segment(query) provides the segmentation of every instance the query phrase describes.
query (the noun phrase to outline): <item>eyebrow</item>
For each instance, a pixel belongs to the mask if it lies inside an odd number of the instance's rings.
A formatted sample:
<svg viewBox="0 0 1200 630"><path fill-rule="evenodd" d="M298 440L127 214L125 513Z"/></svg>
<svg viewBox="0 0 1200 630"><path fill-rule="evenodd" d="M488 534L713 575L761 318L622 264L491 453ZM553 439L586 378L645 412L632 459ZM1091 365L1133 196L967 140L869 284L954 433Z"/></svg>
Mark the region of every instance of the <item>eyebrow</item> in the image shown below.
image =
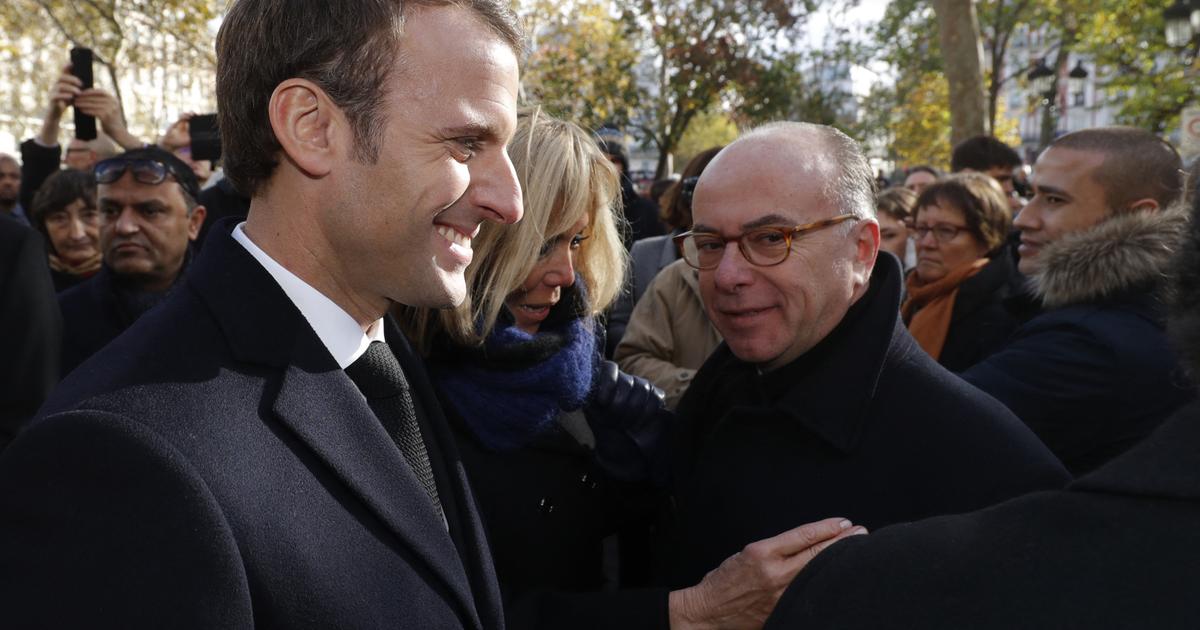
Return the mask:
<svg viewBox="0 0 1200 630"><path fill-rule="evenodd" d="M448 137L471 136L478 136L487 139L496 139L499 135L498 129L491 125L480 122L471 122L466 124L443 129L442 133Z"/></svg>
<svg viewBox="0 0 1200 630"><path fill-rule="evenodd" d="M795 225L794 219L778 214L770 214L740 225L743 231L769 226L790 226ZM720 230L704 224L697 223L692 226L692 232L716 233L720 233Z"/></svg>
<svg viewBox="0 0 1200 630"><path fill-rule="evenodd" d="M1069 198L1073 198L1067 191L1053 186L1039 185L1035 183L1034 186L1036 194L1052 194Z"/></svg>

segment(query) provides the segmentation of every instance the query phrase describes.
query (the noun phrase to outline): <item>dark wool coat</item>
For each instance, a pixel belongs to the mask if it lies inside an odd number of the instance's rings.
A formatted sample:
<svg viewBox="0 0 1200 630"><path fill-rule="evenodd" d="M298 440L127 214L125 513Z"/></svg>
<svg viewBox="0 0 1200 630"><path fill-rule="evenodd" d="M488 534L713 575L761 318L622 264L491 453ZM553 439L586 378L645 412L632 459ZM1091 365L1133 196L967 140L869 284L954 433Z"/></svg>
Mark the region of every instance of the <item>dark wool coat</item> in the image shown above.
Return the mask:
<svg viewBox="0 0 1200 630"><path fill-rule="evenodd" d="M656 493L646 487L614 481L597 465L592 451L558 425L527 447L500 453L484 447L459 418L450 415L466 471L483 518L504 600L508 627L513 630L593 627L606 628L667 628L667 596L664 590L644 590L617 594L599 593L605 585L603 541L626 528L647 527L656 509Z"/></svg>
<svg viewBox="0 0 1200 630"><path fill-rule="evenodd" d="M1196 628L1200 620L1195 594L1200 571L1200 406L1190 405L1138 446L1065 490L1032 494L985 510L891 527L834 544L807 566L788 589L766 626L767 630L871 629L882 628L944 629L1079 628Z"/></svg>
<svg viewBox="0 0 1200 630"><path fill-rule="evenodd" d="M60 293L58 299L64 323L64 334L62 348L61 372L64 377L127 329L137 319L120 306L113 284L113 273L108 267L102 265L101 269L92 277Z"/></svg>
<svg viewBox="0 0 1200 630"><path fill-rule="evenodd" d="M1125 214L1059 240L1042 251L1042 270L1030 280L1047 310L1019 328L1004 349L962 374L965 379L1003 402L1039 436L1075 475L1086 473L1132 446L1194 395L1166 338L1164 308L1159 296L1172 254L1177 250L1187 217L1180 207L1161 212Z"/></svg>
<svg viewBox="0 0 1200 630"><path fill-rule="evenodd" d="M690 585L746 544L822 518L841 515L869 528L984 507L1024 493L1065 486L1069 476L1052 454L1006 408L935 363L914 341L899 319L900 267L895 257L880 257L867 292L827 338L791 365L761 376L755 366L739 361L723 343L702 368L678 407L678 428L674 445L677 518L674 535L668 538L667 583L674 587Z"/></svg>
<svg viewBox="0 0 1200 630"><path fill-rule="evenodd" d="M32 416L58 381L62 323L50 279L42 235L20 224L16 219L0 215L0 452L16 432L20 424Z"/></svg>
<svg viewBox="0 0 1200 630"><path fill-rule="evenodd" d="M1017 271L1008 251L1004 250L992 258L981 271L961 284L953 306L949 330L938 362L952 372L961 372L1001 349L1021 322L1005 306L1005 300L1020 291L1024 280Z"/></svg>
<svg viewBox="0 0 1200 630"><path fill-rule="evenodd" d="M185 280L168 298L64 381L38 418L0 457L0 604L6 628L120 627L125 628L413 628L503 628L501 603L483 531L452 439L422 365L389 317L386 335L410 382L447 520L439 518L420 484L356 387L272 277L219 225Z"/></svg>

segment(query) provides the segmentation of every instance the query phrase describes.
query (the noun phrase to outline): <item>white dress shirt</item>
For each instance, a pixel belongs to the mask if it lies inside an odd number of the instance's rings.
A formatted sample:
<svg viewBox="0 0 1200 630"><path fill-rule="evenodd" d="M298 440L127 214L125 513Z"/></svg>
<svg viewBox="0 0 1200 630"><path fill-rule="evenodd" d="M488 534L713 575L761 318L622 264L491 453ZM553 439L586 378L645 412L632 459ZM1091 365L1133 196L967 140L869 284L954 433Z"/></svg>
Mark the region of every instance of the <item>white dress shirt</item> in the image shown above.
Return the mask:
<svg viewBox="0 0 1200 630"><path fill-rule="evenodd" d="M371 341L385 341L382 317L372 323L365 333L356 321L345 311L330 299L274 260L244 233L244 222L236 225L231 236L256 259L279 285L305 318L340 367L344 369L365 353Z"/></svg>

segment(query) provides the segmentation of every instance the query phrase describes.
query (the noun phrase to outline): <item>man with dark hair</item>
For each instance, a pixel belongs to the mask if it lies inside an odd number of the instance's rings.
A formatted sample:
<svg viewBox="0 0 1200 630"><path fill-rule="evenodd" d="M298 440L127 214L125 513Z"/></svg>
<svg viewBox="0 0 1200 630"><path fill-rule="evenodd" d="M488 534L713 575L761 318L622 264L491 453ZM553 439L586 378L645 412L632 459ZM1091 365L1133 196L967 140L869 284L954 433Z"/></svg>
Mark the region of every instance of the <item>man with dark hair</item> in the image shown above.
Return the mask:
<svg viewBox="0 0 1200 630"><path fill-rule="evenodd" d="M1169 260L1183 233L1187 217L1178 204L1184 188L1180 159L1175 149L1152 133L1132 128L1110 127L1079 131L1057 139L1038 159L1033 174L1034 196L1013 224L1020 231L1019 270L1027 276L1044 311L1016 330L1004 349L962 374L967 380L996 397L1027 423L1076 475L1088 472L1129 448L1152 431L1165 417L1192 398L1166 337L1161 294Z"/></svg>
<svg viewBox="0 0 1200 630"><path fill-rule="evenodd" d="M29 228L29 221L25 210L20 202L21 170L21 165L13 156L0 153L0 214L8 215Z"/></svg>
<svg viewBox="0 0 1200 630"><path fill-rule="evenodd" d="M724 556L759 538L814 519L838 514L870 528L986 506L1030 491L1061 487L1069 478L1059 462L1009 410L941 367L918 347L898 317L902 271L894 255L876 256L880 246L871 169L856 143L834 128L798 123L776 123L745 134L720 152L700 177L693 200L694 228L681 239L684 261L699 270L697 280L706 313L724 340L697 373L678 406L672 444L675 526L666 544L668 584L690 584Z"/></svg>
<svg viewBox="0 0 1200 630"><path fill-rule="evenodd" d="M0 461L0 609L13 627L77 627L502 628L498 590L479 520L426 375L386 311L393 302L444 307L462 300L472 238L482 221L514 222L521 214L520 191L504 147L515 125L520 25L507 5L489 0L434 2L240 0L232 5L218 34L217 94L229 176L253 198L248 220L234 229L218 229L167 299L70 375ZM164 204L101 191L101 209L116 223L105 256L161 289L169 285L169 265L120 228L126 218L151 225L172 213ZM163 185L182 203L181 186L193 172L125 161L109 188Z"/></svg>
<svg viewBox="0 0 1200 630"><path fill-rule="evenodd" d="M205 207L197 205L198 185L189 167L173 155L156 146L134 150L98 163L95 168L100 225L99 234L103 263L99 272L86 281L62 293L59 300L64 320L62 369L64 376L118 336L149 310L163 301L181 276L189 257L190 243L195 240L205 215Z"/></svg>
<svg viewBox="0 0 1200 630"><path fill-rule="evenodd" d="M1022 165L1022 161L1018 153L1012 148L993 136L979 135L963 141L953 149L951 160L951 172L972 171L983 173L990 176L1000 184L1014 213L1019 212L1022 206L1022 200L1017 196L1014 181L1014 171Z"/></svg>
<svg viewBox="0 0 1200 630"><path fill-rule="evenodd" d="M891 527L835 545L810 564L789 588L767 626L767 630L822 628L861 630L880 628L960 629L1196 627L1195 585L1200 579L1200 450L1200 405L1184 406L1139 446L1061 491L1032 494L986 510ZM1200 205L1195 205L1182 254L1176 258L1169 328L1193 381L1200 372ZM1079 415L1073 409L1064 409L1064 421Z"/></svg>
<svg viewBox="0 0 1200 630"><path fill-rule="evenodd" d="M392 2L383 0L236 0L226 15L217 38L217 94L228 177L252 199L245 223L216 225L203 251L164 301L70 375L0 460L0 609L11 627L279 628L502 628L505 621L485 536L448 428L421 362L387 312L394 303L444 308L463 301L472 240L483 221L513 223L522 215L521 191L505 147L515 130L521 32L515 12L498 0ZM793 573L812 556L805 549L847 532L835 521L797 530L731 557L700 584L677 591L653 590L647 625L706 623L776 599L785 569ZM110 252L129 269L165 287L167 266L126 238ZM140 184L187 181L185 172L124 161L119 176ZM157 222L167 210L123 196L101 207L118 218L131 210Z"/></svg>

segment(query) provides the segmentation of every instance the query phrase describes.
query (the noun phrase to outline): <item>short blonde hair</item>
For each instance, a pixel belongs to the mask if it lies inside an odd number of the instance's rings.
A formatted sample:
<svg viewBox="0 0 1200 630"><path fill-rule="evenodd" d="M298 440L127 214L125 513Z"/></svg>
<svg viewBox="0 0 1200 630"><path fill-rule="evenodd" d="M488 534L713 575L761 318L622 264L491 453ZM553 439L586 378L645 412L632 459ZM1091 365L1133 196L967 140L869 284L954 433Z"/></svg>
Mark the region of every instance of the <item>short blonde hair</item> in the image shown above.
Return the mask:
<svg viewBox="0 0 1200 630"><path fill-rule="evenodd" d="M587 287L587 313L593 317L607 309L621 289L628 260L618 230L620 195L619 174L590 137L575 124L552 118L536 108L520 112L516 131L507 149L523 191L524 216L516 225L485 223L473 241L474 261L466 270L468 293L463 303L454 309L439 311L402 307L400 321L418 348L427 353L431 339L442 331L457 345L478 346L493 330L508 296L520 289L533 269L547 240L570 230L585 214L589 217L588 237L581 245L575 258L575 269Z"/></svg>

